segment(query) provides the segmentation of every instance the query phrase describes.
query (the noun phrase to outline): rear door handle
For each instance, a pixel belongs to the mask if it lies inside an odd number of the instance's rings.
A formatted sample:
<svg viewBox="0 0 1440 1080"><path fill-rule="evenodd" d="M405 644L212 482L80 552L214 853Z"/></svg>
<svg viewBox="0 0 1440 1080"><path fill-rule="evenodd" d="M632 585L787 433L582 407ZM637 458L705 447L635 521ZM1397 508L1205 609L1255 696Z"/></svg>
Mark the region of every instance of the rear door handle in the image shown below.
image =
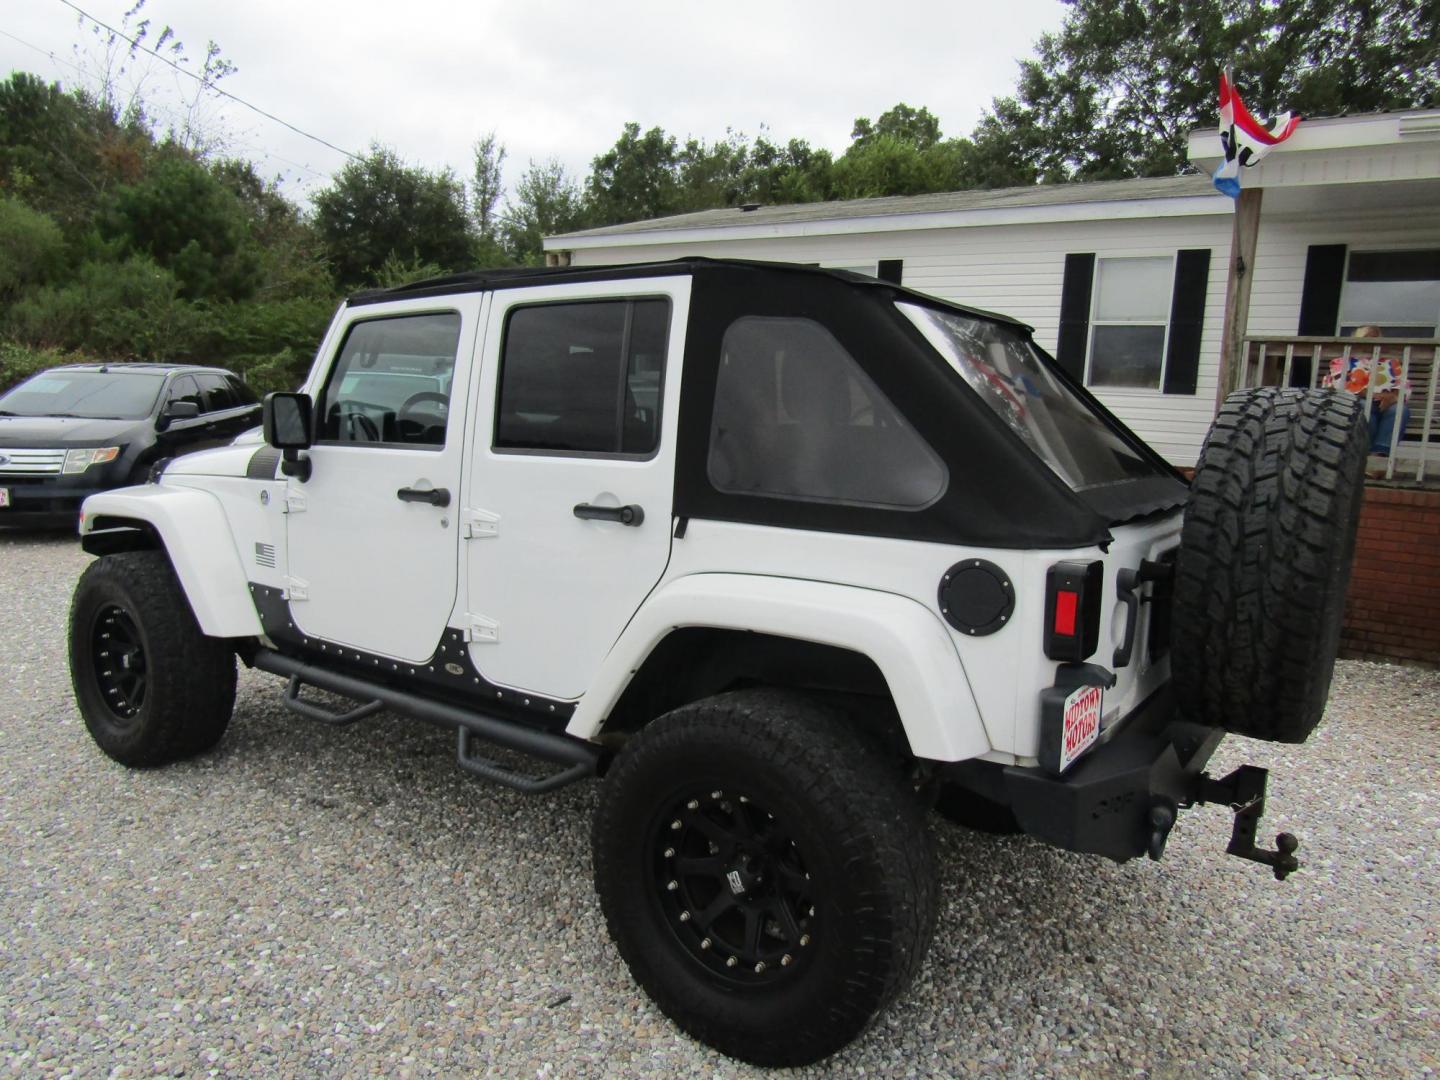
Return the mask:
<svg viewBox="0 0 1440 1080"><path fill-rule="evenodd" d="M599 520L617 522L627 526L638 527L644 522L644 510L639 506L634 504L617 507L603 507L581 502L572 509L575 517L586 520Z"/></svg>
<svg viewBox="0 0 1440 1080"><path fill-rule="evenodd" d="M397 497L402 501L409 502L426 503L438 507L447 507L451 501L451 495L447 488L424 489L405 487L397 491Z"/></svg>

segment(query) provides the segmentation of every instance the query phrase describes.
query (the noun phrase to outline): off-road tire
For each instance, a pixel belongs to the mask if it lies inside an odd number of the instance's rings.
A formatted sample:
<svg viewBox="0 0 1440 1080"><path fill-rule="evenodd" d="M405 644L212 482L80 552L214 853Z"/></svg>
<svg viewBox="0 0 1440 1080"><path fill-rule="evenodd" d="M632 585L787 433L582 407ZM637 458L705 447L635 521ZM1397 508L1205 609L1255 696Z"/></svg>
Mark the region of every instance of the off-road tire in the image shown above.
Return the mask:
<svg viewBox="0 0 1440 1080"><path fill-rule="evenodd" d="M674 710L629 741L605 778L592 832L595 884L611 935L636 979L661 1009L687 1033L728 1055L765 1066L802 1065L827 1057L854 1039L915 976L933 933L938 898L933 847L922 808L898 763L875 754L867 742L844 724L841 714L800 695L771 690L747 690L723 694ZM790 878L803 866L801 916L790 929L806 931L800 947L763 940L791 957L761 976L746 963L731 976L721 920L702 925L687 911L675 914L691 897L688 878L681 891L668 891L674 848L651 845L684 844L695 815L727 822L730 814L745 814L797 861L784 871ZM716 926L714 947L695 943ZM778 922L765 924L782 942L788 940Z"/></svg>
<svg viewBox="0 0 1440 1080"><path fill-rule="evenodd" d="M237 679L235 652L225 641L204 636L165 554L157 551L136 551L104 556L88 566L77 584L71 608L69 642L72 681L81 716L98 746L112 759L129 766L156 766L202 753L214 747L223 736L232 715ZM117 652L107 646L117 636L125 639L129 681L117 681ZM142 678L137 691L133 672L138 670Z"/></svg>
<svg viewBox="0 0 1440 1080"><path fill-rule="evenodd" d="M1233 393L1225 400L1205 441L1185 514L1174 588L1173 672L1181 708L1188 719L1263 740L1302 743L1320 721L1328 694L1338 644L1363 489L1367 441L1360 398L1344 392L1266 388Z"/></svg>

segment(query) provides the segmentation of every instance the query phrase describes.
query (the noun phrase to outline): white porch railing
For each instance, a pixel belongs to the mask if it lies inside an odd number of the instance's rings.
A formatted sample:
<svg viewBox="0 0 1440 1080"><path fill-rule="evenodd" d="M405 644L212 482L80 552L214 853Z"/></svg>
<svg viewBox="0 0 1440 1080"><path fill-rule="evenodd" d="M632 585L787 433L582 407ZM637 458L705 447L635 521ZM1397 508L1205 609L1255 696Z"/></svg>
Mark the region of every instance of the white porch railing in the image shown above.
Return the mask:
<svg viewBox="0 0 1440 1080"><path fill-rule="evenodd" d="M1369 361L1372 370L1378 368L1380 359L1394 359L1400 371L1401 383L1412 387L1403 399L1405 423L1395 423L1386 453L1372 453L1368 472L1374 478L1383 470L1384 479L1424 483L1428 465L1433 483L1440 470L1440 411L1437 407L1437 377L1440 373L1436 358L1440 338L1349 338L1296 336L1292 337L1246 337L1237 379L1236 388L1268 386L1316 388L1329 371L1332 360L1349 357ZM1364 391L1367 417L1374 407L1372 384Z"/></svg>

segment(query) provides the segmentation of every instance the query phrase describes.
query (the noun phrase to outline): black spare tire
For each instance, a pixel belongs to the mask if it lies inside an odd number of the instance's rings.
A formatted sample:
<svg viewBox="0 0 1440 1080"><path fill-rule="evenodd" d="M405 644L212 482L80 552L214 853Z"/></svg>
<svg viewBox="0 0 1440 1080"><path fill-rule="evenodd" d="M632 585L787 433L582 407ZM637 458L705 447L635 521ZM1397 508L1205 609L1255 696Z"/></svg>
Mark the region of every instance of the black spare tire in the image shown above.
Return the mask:
<svg viewBox="0 0 1440 1080"><path fill-rule="evenodd" d="M1233 393L1226 398L1205 440L1185 514L1174 589L1173 673L1181 709L1188 719L1269 741L1302 743L1319 722L1327 699L1338 643L1363 488L1367 443L1361 399L1341 391L1264 388Z"/></svg>

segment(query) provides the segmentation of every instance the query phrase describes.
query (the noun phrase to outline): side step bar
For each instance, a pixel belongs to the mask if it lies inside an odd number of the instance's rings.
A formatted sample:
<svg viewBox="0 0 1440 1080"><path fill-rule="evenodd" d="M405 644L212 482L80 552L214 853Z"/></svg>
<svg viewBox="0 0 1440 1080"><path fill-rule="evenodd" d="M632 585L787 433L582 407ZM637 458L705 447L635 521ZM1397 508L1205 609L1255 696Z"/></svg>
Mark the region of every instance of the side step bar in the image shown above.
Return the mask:
<svg viewBox="0 0 1440 1080"><path fill-rule="evenodd" d="M287 707L303 717L337 726L345 726L385 709L458 731L457 763L469 772L527 794L544 793L596 774L602 749L592 744L566 735L536 730L509 720L430 700L395 688L304 663L265 648L257 650L252 660L253 667L290 679L283 699ZM550 774L538 777L521 774L475 752L471 740L477 739L563 767ZM299 690L305 684L362 702L355 709L336 714L299 699Z"/></svg>

